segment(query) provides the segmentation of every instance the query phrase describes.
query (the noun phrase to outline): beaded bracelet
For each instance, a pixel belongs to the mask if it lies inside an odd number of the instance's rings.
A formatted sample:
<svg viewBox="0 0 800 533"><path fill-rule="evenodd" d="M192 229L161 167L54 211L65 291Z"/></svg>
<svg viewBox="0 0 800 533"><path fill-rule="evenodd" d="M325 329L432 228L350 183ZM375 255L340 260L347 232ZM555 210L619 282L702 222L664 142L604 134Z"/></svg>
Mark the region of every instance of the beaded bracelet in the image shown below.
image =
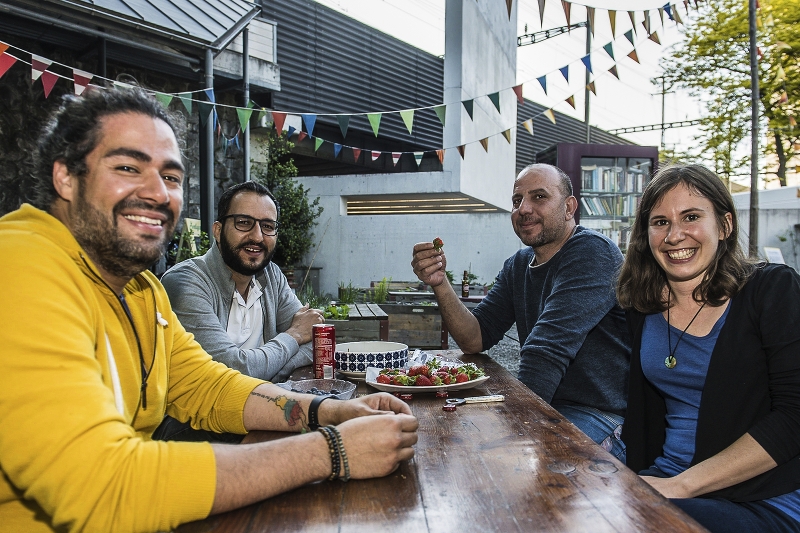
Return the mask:
<svg viewBox="0 0 800 533"><path fill-rule="evenodd" d="M340 457L336 440L336 434L328 427L319 427L318 431L323 434L327 442L331 459L332 469L331 473L327 480L331 481L336 479L340 476L341 468Z"/></svg>
<svg viewBox="0 0 800 533"><path fill-rule="evenodd" d="M350 477L350 472L348 459L346 453L341 435L339 431L336 427L331 425L327 427L331 430L335 437L337 449L340 456L341 463L344 467L344 475L340 479L344 482L349 481Z"/></svg>

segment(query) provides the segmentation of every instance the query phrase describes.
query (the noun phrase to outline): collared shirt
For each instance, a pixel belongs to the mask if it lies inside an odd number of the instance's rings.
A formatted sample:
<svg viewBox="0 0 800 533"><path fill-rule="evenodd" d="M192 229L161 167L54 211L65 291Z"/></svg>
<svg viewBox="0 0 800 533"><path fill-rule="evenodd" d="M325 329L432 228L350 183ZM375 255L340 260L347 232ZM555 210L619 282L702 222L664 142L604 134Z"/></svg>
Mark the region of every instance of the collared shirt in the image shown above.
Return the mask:
<svg viewBox="0 0 800 533"><path fill-rule="evenodd" d="M262 288L254 276L247 291L247 297L246 301L235 288L233 292L227 327L227 333L230 338L239 348L246 349L255 348L263 344L263 315L260 300Z"/></svg>

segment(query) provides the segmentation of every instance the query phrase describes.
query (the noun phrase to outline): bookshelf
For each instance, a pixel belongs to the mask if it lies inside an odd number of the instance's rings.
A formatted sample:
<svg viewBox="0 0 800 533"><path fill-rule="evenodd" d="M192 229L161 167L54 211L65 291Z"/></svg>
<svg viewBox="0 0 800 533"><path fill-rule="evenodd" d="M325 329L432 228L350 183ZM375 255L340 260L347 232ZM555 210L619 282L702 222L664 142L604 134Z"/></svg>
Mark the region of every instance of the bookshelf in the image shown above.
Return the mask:
<svg viewBox="0 0 800 533"><path fill-rule="evenodd" d="M635 214L643 191L654 171L658 154L656 147L578 144L564 143L556 145L537 155L537 161L557 165L570 176L579 207L576 218L581 225L604 234L617 244L623 252L626 250Z"/></svg>

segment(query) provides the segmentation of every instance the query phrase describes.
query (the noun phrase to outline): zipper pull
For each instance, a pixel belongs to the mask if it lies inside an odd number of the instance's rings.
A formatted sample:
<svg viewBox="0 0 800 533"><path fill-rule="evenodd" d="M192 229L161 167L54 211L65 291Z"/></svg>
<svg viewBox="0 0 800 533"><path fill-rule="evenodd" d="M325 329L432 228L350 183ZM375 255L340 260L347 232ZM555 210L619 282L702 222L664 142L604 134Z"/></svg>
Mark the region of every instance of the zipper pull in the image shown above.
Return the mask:
<svg viewBox="0 0 800 533"><path fill-rule="evenodd" d="M147 410L147 391L146 393L147 386L147 382L143 381L141 388L142 402L142 406L143 410Z"/></svg>

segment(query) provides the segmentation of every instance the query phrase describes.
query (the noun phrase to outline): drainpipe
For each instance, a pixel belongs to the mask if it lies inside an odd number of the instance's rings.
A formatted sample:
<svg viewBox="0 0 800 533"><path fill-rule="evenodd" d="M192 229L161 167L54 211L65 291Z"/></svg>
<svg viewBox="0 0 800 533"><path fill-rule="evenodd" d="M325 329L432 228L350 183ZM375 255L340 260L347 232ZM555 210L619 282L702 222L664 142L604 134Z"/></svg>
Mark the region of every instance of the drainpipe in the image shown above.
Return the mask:
<svg viewBox="0 0 800 533"><path fill-rule="evenodd" d="M242 52L243 60L242 68L243 82L243 91L244 107L248 107L250 99L249 66L249 29L247 26L242 32L243 54ZM243 132L243 167L244 181L250 181L250 129L248 120Z"/></svg>
<svg viewBox="0 0 800 533"><path fill-rule="evenodd" d="M213 110L200 134L200 146L201 150L200 163L200 195L201 229L210 235L214 217L214 195L215 191L214 176L214 133ZM213 51L209 47L205 51L205 87L212 89L214 85L213 64Z"/></svg>

